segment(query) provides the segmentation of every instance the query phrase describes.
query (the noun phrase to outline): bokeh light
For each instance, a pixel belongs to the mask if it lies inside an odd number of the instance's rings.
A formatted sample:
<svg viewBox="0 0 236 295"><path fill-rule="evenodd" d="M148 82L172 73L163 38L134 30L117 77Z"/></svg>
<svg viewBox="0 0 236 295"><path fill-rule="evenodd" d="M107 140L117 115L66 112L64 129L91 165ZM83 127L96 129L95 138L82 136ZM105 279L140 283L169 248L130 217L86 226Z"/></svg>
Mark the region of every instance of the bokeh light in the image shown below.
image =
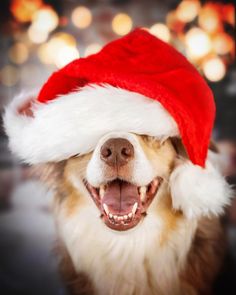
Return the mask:
<svg viewBox="0 0 236 295"><path fill-rule="evenodd" d="M204 31L196 27L191 29L186 33L185 38L186 47L187 51L187 55L191 58L196 59L201 58L208 54L211 51L212 47L211 41L208 35Z"/></svg>
<svg viewBox="0 0 236 295"><path fill-rule="evenodd" d="M232 51L234 47L234 40L227 34L223 32L222 32L214 36L212 43L213 43L213 47L216 53L222 55L226 54Z"/></svg>
<svg viewBox="0 0 236 295"><path fill-rule="evenodd" d="M189 22L195 19L198 14L201 7L200 2L196 0L183 0L178 6L176 11L176 15L177 19L183 22Z"/></svg>
<svg viewBox="0 0 236 295"><path fill-rule="evenodd" d="M203 7L200 13L198 21L201 28L208 32L212 33L218 30L219 30L220 26L221 26L219 16L217 10L213 8L215 7L212 5L205 5L207 6Z"/></svg>
<svg viewBox="0 0 236 295"><path fill-rule="evenodd" d="M15 19L14 24L16 26L20 24L19 30L14 33L14 41L12 46L8 50L8 57L11 62L18 65L23 64L27 61L30 55L33 57L36 51L38 57L38 61L46 65L51 65L60 68L74 59L79 57L81 52L85 57L100 51L102 46L96 42L99 40L103 43L110 41L113 35L112 32L120 36L126 35L132 30L133 26L141 25L133 22L130 13L129 5L126 6L127 12L121 12L115 13L116 8L112 9L108 8L101 11L91 4L88 6L82 4L78 6L76 4L69 13L62 14L60 11L60 18L57 11L57 5L51 6L45 0L12 0L10 3L11 12ZM184 53L191 62L203 73L203 63L208 70L207 63L213 57L219 57L223 67L227 68L233 62L234 58L235 47L232 32L235 22L234 5L219 2L209 1L203 2L199 0L182 0L176 3L175 9L169 11L166 15L166 22L162 23L153 23L149 26L150 22L142 22L141 27L165 42L170 43L180 51ZM63 32L53 33L55 29L68 30L72 29L72 34ZM79 48L73 33L79 34L81 50ZM71 27L71 23L78 29L88 29L83 32L76 31ZM21 30L25 30L27 34L20 34ZM96 30L92 29L92 21ZM154 21L151 17L149 21ZM131 14L135 14L134 10ZM20 25L24 22L24 26ZM206 79L209 75L205 75Z"/></svg>
<svg viewBox="0 0 236 295"><path fill-rule="evenodd" d="M166 42L169 42L171 37L170 31L169 30L167 26L161 23L156 23L158 24L154 24L150 29L149 32L155 36Z"/></svg>
<svg viewBox="0 0 236 295"><path fill-rule="evenodd" d="M45 8L40 9L34 13L32 19L33 23L33 27L39 31L51 32L52 31L58 26L59 20L57 13L49 6L43 7Z"/></svg>
<svg viewBox="0 0 236 295"><path fill-rule="evenodd" d="M38 29L38 28L33 25L31 25L28 30L28 35L30 40L34 43L38 44L43 43L47 40L48 36L48 32L43 30Z"/></svg>
<svg viewBox="0 0 236 295"><path fill-rule="evenodd" d="M59 49L55 57L54 62L55 60L55 65L59 68L61 68L69 63L74 60L78 58L79 58L79 53L77 49L77 48L67 45L66 47L66 45Z"/></svg>
<svg viewBox="0 0 236 295"><path fill-rule="evenodd" d="M53 64L53 58L51 56L49 48L49 44L47 43L42 44L38 49L38 52L37 52L39 59L43 64L47 64L48 65Z"/></svg>
<svg viewBox="0 0 236 295"><path fill-rule="evenodd" d="M130 32L132 28L132 20L129 15L128 15L124 13L119 13L113 18L112 23L112 28L115 33L121 36L122 36Z"/></svg>
<svg viewBox="0 0 236 295"><path fill-rule="evenodd" d="M81 29L85 29L86 28L91 24L92 20L92 15L89 9L83 6L78 6L80 7L75 8L72 13L72 16L71 16L73 24L77 27Z"/></svg>
<svg viewBox="0 0 236 295"><path fill-rule="evenodd" d="M176 15L176 11L172 11L168 13L166 17L166 23L169 29L170 30L174 32L178 35L178 34L182 35L184 31L185 25L186 24L178 19L177 19Z"/></svg>
<svg viewBox="0 0 236 295"><path fill-rule="evenodd" d="M29 53L28 49L24 43L18 42L19 43L16 43L9 49L8 54L9 58L13 63L17 64L21 64L25 62L28 59Z"/></svg>
<svg viewBox="0 0 236 295"><path fill-rule="evenodd" d="M19 71L16 67L9 65L5 65L0 72L0 75L1 83L6 86L9 87L13 86L18 82L19 78Z"/></svg>
<svg viewBox="0 0 236 295"><path fill-rule="evenodd" d="M85 56L89 56L89 55L97 53L102 47L100 44L96 43L91 43L93 44L88 45L85 50L84 55Z"/></svg>
<svg viewBox="0 0 236 295"><path fill-rule="evenodd" d="M79 52L76 46L76 41L74 37L67 33L62 32L55 34L46 44L42 44L39 49L38 52L38 56L41 61L46 64L53 64L60 68L64 66L68 63L77 58L79 58Z"/></svg>
<svg viewBox="0 0 236 295"><path fill-rule="evenodd" d="M226 73L226 69L225 65L221 59L217 57L214 57L207 60L203 63L203 70L204 74L209 81L215 82L220 81L224 77Z"/></svg>
<svg viewBox="0 0 236 295"><path fill-rule="evenodd" d="M64 32L59 32L55 34L54 34L51 39L51 43L54 42L54 43L58 42L58 44L59 42L58 47L61 43L64 44L71 46L76 47L77 42L74 36L68 33Z"/></svg>
<svg viewBox="0 0 236 295"><path fill-rule="evenodd" d="M42 0L33 0L35 1L29 0L12 0L10 9L13 15L17 21L22 22L30 22L32 18L33 13L37 11L42 5Z"/></svg>

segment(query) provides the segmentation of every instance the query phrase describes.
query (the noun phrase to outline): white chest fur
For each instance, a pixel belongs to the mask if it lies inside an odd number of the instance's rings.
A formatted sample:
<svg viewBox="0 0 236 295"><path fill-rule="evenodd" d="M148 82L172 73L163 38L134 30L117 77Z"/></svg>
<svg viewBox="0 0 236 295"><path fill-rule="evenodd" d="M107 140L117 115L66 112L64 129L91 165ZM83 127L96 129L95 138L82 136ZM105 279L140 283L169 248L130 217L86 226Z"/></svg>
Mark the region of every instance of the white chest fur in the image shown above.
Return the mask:
<svg viewBox="0 0 236 295"><path fill-rule="evenodd" d="M93 206L88 206L81 208L71 216L66 218L62 211L58 216L59 234L67 248L75 267L78 272L82 272L89 276L98 295L133 295L180 294L178 277L178 273L184 263L191 244L193 234L196 228L195 222L183 222L179 223L176 230L171 233L164 245L161 244L161 234L163 231L163 223L161 219L151 213L135 228L126 232L119 232L113 231L106 227L99 218L97 209Z"/></svg>

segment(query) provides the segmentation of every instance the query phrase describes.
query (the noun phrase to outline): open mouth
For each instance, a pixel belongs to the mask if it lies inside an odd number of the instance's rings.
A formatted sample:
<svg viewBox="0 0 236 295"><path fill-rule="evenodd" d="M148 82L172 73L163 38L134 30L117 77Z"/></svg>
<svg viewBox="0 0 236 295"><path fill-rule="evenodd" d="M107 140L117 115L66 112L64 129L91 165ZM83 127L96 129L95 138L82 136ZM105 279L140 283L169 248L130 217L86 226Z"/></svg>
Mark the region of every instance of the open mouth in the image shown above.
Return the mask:
<svg viewBox="0 0 236 295"><path fill-rule="evenodd" d="M94 201L101 213L101 217L106 225L112 229L122 231L130 229L136 226L140 221L146 214L147 209L155 196L162 181L161 177L156 177L151 183L146 186L137 186L131 183L118 179L112 181L102 185L98 188L94 187L85 181L84 181L87 188Z"/></svg>

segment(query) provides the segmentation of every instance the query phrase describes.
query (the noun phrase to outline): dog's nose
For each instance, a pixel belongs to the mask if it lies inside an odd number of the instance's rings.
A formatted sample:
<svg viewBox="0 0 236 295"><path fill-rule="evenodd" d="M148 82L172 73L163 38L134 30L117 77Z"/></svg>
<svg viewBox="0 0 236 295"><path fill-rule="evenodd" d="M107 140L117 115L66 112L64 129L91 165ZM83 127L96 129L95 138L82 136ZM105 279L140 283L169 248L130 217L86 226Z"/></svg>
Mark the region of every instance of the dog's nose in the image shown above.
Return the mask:
<svg viewBox="0 0 236 295"><path fill-rule="evenodd" d="M131 160L133 159L134 155L134 148L132 144L126 139L122 138L111 138L104 143L101 148L101 158L104 162L110 166L118 166L118 167L122 166L126 164Z"/></svg>

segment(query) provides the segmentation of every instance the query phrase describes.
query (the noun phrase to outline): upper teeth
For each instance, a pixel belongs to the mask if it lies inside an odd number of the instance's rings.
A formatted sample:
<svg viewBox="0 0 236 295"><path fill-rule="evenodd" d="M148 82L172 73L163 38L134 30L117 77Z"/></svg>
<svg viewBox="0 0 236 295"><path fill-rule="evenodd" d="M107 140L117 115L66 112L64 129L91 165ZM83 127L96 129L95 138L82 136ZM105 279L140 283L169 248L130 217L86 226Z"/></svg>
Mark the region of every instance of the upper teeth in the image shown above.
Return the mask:
<svg viewBox="0 0 236 295"><path fill-rule="evenodd" d="M99 194L101 199L104 197L105 193L105 185L101 185L100 187Z"/></svg>
<svg viewBox="0 0 236 295"><path fill-rule="evenodd" d="M104 210L105 211L107 215L109 215L109 211L108 207L104 202L103 206Z"/></svg>
<svg viewBox="0 0 236 295"><path fill-rule="evenodd" d="M146 198L146 194L147 188L146 186L141 186L143 187L139 187L141 188L139 189L141 201L144 202Z"/></svg>

